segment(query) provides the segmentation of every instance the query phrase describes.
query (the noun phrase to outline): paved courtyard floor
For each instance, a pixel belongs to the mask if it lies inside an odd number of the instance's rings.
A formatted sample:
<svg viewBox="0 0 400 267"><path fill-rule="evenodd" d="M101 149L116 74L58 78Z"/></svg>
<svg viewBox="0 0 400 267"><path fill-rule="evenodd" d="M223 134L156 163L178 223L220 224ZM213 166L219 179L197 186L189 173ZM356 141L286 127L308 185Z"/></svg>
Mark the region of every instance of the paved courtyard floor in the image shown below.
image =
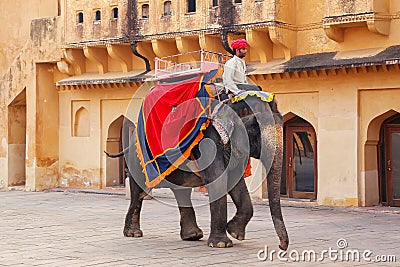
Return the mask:
<svg viewBox="0 0 400 267"><path fill-rule="evenodd" d="M255 202L255 213L247 228L246 240L242 241L233 240L235 247L222 249L207 247L210 216L206 197L199 194L193 197L199 225L206 237L199 241L181 241L179 235L179 214L172 198L154 193L156 199L144 201L142 216L142 229L145 236L137 239L124 237L122 233L124 217L130 202L120 195L93 194L70 192L42 192L0 191L0 266L186 266L275 266L279 265L304 266L400 266L400 209L392 208L334 208L285 203L283 212L291 243L286 254L275 252L279 243L272 224L266 202ZM233 216L235 209L233 204L229 202L229 218Z"/></svg>

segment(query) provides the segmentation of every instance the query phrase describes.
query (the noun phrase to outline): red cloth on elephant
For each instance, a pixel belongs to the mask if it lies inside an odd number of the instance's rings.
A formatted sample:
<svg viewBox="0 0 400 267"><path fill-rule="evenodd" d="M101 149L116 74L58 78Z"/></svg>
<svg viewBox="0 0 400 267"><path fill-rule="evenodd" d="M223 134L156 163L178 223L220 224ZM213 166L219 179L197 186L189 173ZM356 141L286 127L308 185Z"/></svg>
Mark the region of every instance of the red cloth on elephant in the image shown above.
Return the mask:
<svg viewBox="0 0 400 267"><path fill-rule="evenodd" d="M212 92L207 83L217 74L217 69L194 77L188 77L174 82L170 80L165 82L160 82L149 93L146 97L139 112L138 123L136 135L138 141L136 146L141 165L146 178L146 185L151 188L156 186L168 175L175 170L189 157L191 150L203 137L202 131L205 130L209 123L208 114L211 102Z"/></svg>
<svg viewBox="0 0 400 267"><path fill-rule="evenodd" d="M165 150L176 147L181 140L184 139L187 134L192 131L200 114L204 113L204 108L195 97L198 92L201 85L200 81L202 77L201 75L190 80L179 83L158 84L145 99L143 107L143 113L146 124L146 132L149 146L154 157L158 155L163 154Z"/></svg>
<svg viewBox="0 0 400 267"><path fill-rule="evenodd" d="M251 163L250 156L247 163L247 164L244 171L243 177L246 178L252 175L251 170Z"/></svg>

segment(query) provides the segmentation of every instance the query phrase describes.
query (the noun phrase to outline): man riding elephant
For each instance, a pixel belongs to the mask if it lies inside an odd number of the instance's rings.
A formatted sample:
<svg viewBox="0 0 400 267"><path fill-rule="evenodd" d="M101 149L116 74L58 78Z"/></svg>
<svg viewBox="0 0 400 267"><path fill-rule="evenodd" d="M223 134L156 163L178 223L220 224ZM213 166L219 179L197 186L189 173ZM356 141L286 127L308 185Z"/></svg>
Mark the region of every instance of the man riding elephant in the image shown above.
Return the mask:
<svg viewBox="0 0 400 267"><path fill-rule="evenodd" d="M231 46L235 55L225 63L224 67L224 71L222 77L225 90L228 95L237 95L246 91L260 91L259 87L255 85L249 84L246 77L246 64L244 58L247 53L248 42L244 39L236 39L231 42Z"/></svg>

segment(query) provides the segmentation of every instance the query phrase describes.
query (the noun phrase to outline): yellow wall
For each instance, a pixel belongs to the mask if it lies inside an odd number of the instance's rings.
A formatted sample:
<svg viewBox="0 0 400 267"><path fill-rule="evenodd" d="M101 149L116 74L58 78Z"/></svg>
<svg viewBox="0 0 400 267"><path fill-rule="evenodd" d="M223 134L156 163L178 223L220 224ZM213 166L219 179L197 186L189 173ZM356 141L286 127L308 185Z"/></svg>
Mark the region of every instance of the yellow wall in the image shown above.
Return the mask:
<svg viewBox="0 0 400 267"><path fill-rule="evenodd" d="M36 130L35 151L35 157L36 161L33 165L36 171L35 178L35 188L49 188L58 186L58 172L59 150L58 144L59 142L59 119L58 112L59 108L58 99L58 95L56 87L54 83L54 72L57 71L55 64L47 64L37 64L37 82L36 86L37 90L36 106L36 117L34 121Z"/></svg>
<svg viewBox="0 0 400 267"><path fill-rule="evenodd" d="M112 0L108 1L98 0L64 0L65 2L63 9L66 10L65 25L65 39L66 43L73 43L96 40L102 40L110 38L117 38L121 37L126 33L125 29L127 12L127 0ZM98 9L101 13L101 20L95 23L95 13ZM83 12L83 23L79 24L77 19L77 15L79 12ZM113 19L113 8L118 8L118 19Z"/></svg>
<svg viewBox="0 0 400 267"><path fill-rule="evenodd" d="M358 153L359 163L360 185L359 184L361 204L369 206L379 204L379 194L378 185L379 181L378 174L378 158L376 157L378 149L377 147L380 136L380 127L384 120L395 114L400 112L400 86L396 83L391 82L383 85L381 90L371 90L369 84L364 84L363 89L359 91L360 111L360 116L359 127L360 131L359 138L359 149ZM395 81L395 75L387 75L387 80Z"/></svg>
<svg viewBox="0 0 400 267"><path fill-rule="evenodd" d="M45 127L49 127L53 130L57 129L58 107L53 103L57 103L57 97L54 80L53 72L56 63L62 57L59 48L62 36L62 21L60 17L56 17L59 13L57 1L17 1L13 2L2 3L3 11L10 15L1 17L5 26L1 28L1 48L2 52L0 90L0 118L1 122L0 133L1 144L0 151L0 189L13 185L25 184L25 190L40 190L49 186L53 187L54 183L39 180L43 177L53 176L53 180L58 179L57 167L44 171L40 169L41 162L45 161L48 156L57 157L57 147L53 148L51 141L47 143L48 134ZM19 133L18 144L14 142L14 133L17 117L15 111L15 106L25 106L26 112L26 130L20 127ZM26 173L21 181L16 183L13 175L17 173ZM10 17L14 19L15 24L9 24ZM35 64L39 62L53 62L49 64ZM56 122L47 125L47 121ZM36 94L40 89L40 95ZM42 117L46 112L47 116ZM45 100L49 101L46 105ZM46 125L41 124L44 121Z"/></svg>
<svg viewBox="0 0 400 267"><path fill-rule="evenodd" d="M58 1L52 0L38 0L32 1L17 0L13 1L1 1L0 7L3 14L0 18L0 38L0 74L2 75L13 61L29 39L30 33L30 28L31 20L39 18L57 16L58 12Z"/></svg>
<svg viewBox="0 0 400 267"><path fill-rule="evenodd" d="M284 115L290 114L299 116L307 121L313 126L317 136L317 154L318 177L317 202L323 205L338 205L342 206L353 205L379 205L378 166L378 155L377 144L380 138L379 133L383 121L400 111L400 88L399 71L385 72L371 72L366 73L340 74L329 76L312 77L299 79L265 80L257 76L252 79L268 91L275 92L280 111Z"/></svg>
<svg viewBox="0 0 400 267"><path fill-rule="evenodd" d="M116 88L67 91L59 91L60 111L60 129L59 148L60 162L59 166L60 174L60 179L59 186L64 187L95 188L105 187L107 183L107 166L113 170L108 170L108 175L115 175L117 169L115 160L109 160L103 152L107 146L107 139L119 137L120 132L116 133L109 129L111 124L123 116L136 123L139 109L142 102L143 93L136 92L137 85L120 88ZM78 106L84 106L88 109L90 120L90 136L72 136L72 123L74 116L73 108L75 102L79 102ZM118 148L115 150L110 153L118 152ZM143 89L148 91L149 87Z"/></svg>

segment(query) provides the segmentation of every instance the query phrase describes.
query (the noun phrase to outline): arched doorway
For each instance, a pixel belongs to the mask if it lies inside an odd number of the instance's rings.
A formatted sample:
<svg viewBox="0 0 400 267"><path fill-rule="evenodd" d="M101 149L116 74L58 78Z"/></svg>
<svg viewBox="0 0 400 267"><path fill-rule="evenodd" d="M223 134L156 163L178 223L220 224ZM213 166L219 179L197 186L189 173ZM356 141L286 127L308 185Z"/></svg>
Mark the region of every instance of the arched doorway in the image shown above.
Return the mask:
<svg viewBox="0 0 400 267"><path fill-rule="evenodd" d="M281 195L290 198L297 198L316 199L317 193L317 144L315 131L311 124L300 117L296 116L284 123L284 157L283 170L281 184Z"/></svg>
<svg viewBox="0 0 400 267"><path fill-rule="evenodd" d="M396 114L384 121L381 128L379 146L379 170L380 192L380 199L382 204L390 206L400 206L400 114Z"/></svg>
<svg viewBox="0 0 400 267"><path fill-rule="evenodd" d="M132 122L122 115L109 125L107 140L106 149L109 153L115 154L123 150L123 147L129 144L129 138L134 129L134 125ZM126 166L125 157L114 158L106 157L106 187L115 186L123 186L126 176L125 170Z"/></svg>
<svg viewBox="0 0 400 267"><path fill-rule="evenodd" d="M8 186L24 186L26 181L26 121L27 117L26 94L26 89L24 89L10 104L8 107Z"/></svg>

